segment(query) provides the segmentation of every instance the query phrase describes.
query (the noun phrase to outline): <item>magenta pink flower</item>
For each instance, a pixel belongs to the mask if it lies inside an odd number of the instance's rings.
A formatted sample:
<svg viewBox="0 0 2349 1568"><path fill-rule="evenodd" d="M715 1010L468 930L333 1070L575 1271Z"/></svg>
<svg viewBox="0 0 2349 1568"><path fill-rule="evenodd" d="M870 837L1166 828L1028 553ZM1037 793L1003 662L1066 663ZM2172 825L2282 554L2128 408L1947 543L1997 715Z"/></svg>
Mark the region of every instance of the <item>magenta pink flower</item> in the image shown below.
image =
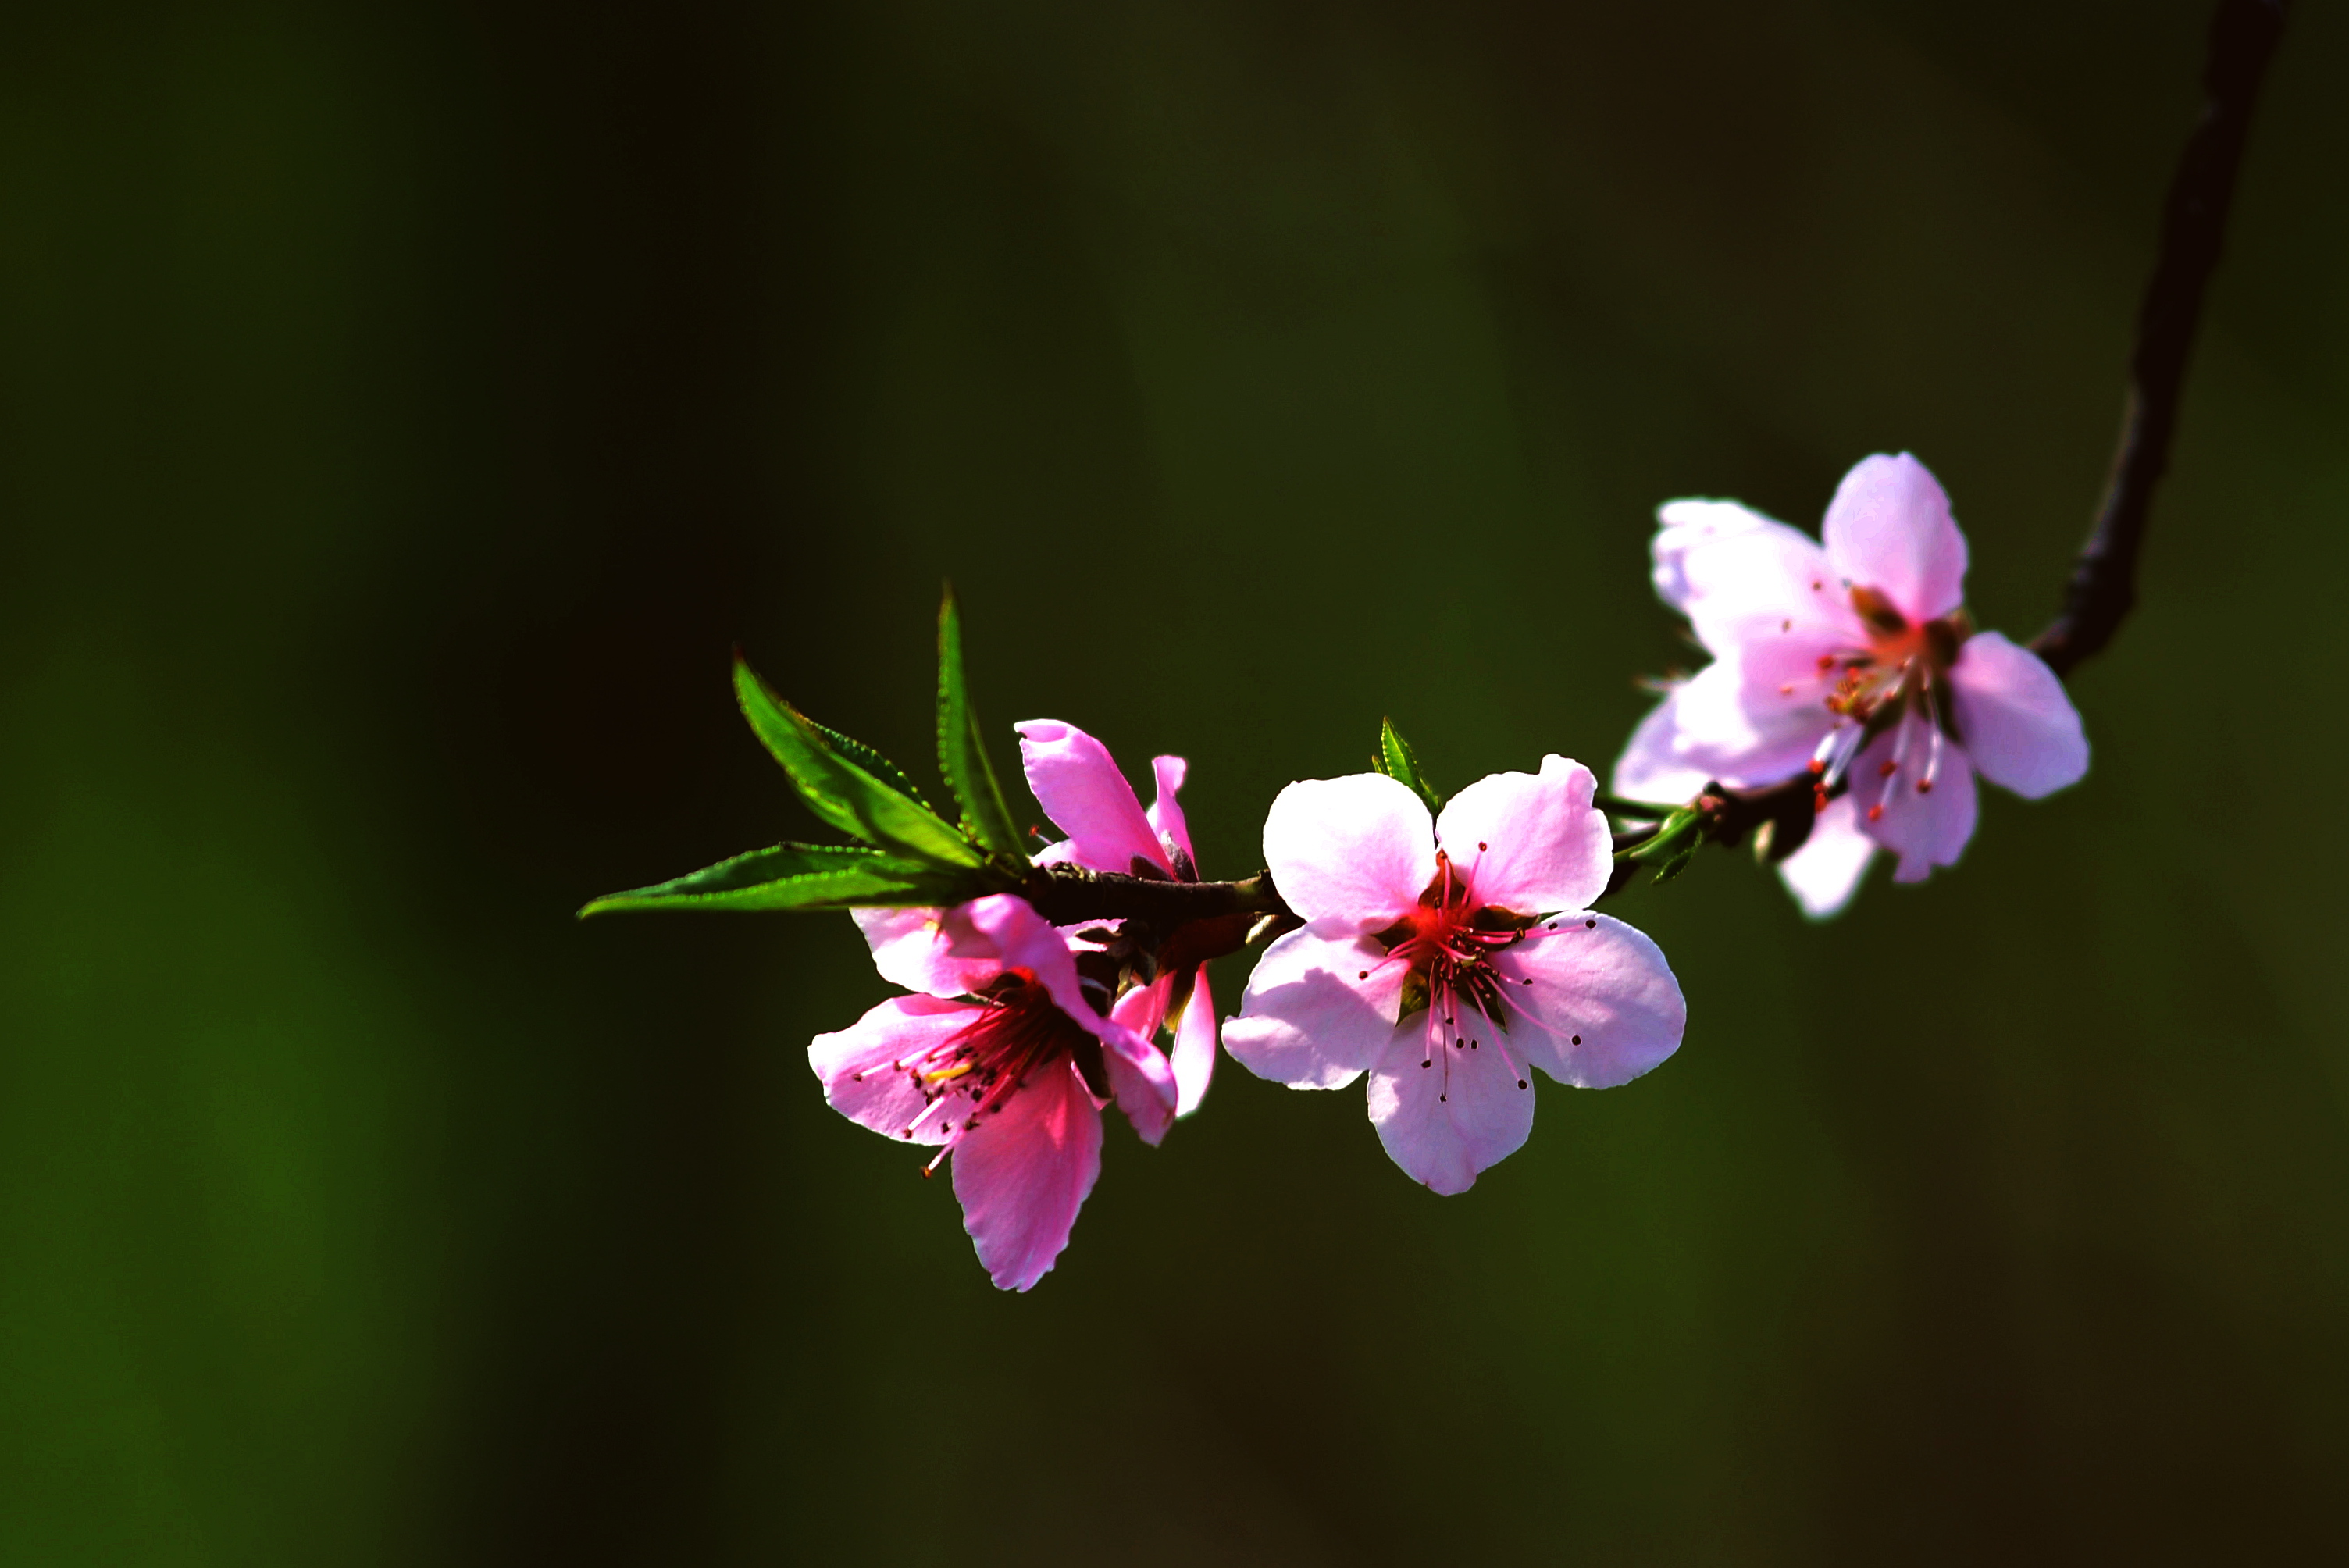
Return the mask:
<svg viewBox="0 0 2349 1568"><path fill-rule="evenodd" d="M1961 608L1968 550L1940 485L1913 456L1869 456L1847 474L1825 514L1822 542L1733 502L1680 500L1662 506L1653 550L1655 586L1667 603L1682 613L1714 662L1676 686L1637 729L1613 775L1616 794L1657 801L1686 800L1711 780L1733 788L1768 786L1811 769L1825 793L1848 777L1849 790L1825 805L1807 842L1780 867L1789 888L1811 914L1832 913L1848 900L1878 846L1899 856L1896 881L1915 882L1958 860L1976 824L1975 774L2033 799L2078 780L2088 764L2081 722L2056 676L2037 655L1994 632L1974 633Z"/></svg>
<svg viewBox="0 0 2349 1568"><path fill-rule="evenodd" d="M1497 773L1460 792L1435 820L1412 789L1377 773L1290 784L1274 802L1263 834L1266 861L1285 900L1309 923L1271 944L1250 978L1240 1016L1225 1026L1225 1048L1257 1075L1300 1088L1336 1088L1369 1071L1369 1113L1391 1158L1436 1192L1457 1193L1526 1140L1533 1119L1532 1068L1573 1087L1609 1088L1641 1076L1677 1049L1687 1016L1678 983L1655 943L1619 921L1586 912L1609 882L1611 845L1588 769L1553 754L1537 775Z"/></svg>
<svg viewBox="0 0 2349 1568"><path fill-rule="evenodd" d="M1186 882L1200 880L1194 851L1177 797L1188 768L1181 757L1154 758L1157 799L1145 813L1134 791L1102 743L1071 726L1052 719L1017 724L1025 777L1046 814L1068 837L1036 854L1039 863L1070 862L1095 871ZM1179 1088L1178 1114L1186 1115L1197 1106L1213 1074L1217 1026L1205 963L1164 974L1117 998L1112 1016L1144 1039L1154 1039L1160 1027L1174 1019L1172 1065Z"/></svg>
<svg viewBox="0 0 2349 1568"><path fill-rule="evenodd" d="M980 1260L998 1287L1025 1292L1053 1266L1099 1171L1102 1106L1112 1097L1145 1142L1157 1143L1172 1121L1176 1096L1172 1070L1155 1047L1091 1006L1067 940L1016 895L1004 893L944 911L858 911L884 975L918 993L882 1003L848 1028L814 1038L809 1057L831 1105L851 1119L891 1138L939 1148L925 1174L952 1153L952 1181Z"/></svg>

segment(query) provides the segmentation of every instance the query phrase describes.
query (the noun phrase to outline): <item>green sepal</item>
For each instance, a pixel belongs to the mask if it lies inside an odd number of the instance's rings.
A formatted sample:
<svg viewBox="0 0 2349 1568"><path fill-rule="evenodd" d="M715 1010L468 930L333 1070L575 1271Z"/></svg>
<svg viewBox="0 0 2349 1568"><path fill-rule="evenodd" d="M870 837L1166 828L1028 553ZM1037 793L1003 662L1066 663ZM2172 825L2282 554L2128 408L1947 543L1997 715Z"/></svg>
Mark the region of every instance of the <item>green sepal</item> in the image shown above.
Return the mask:
<svg viewBox="0 0 2349 1568"><path fill-rule="evenodd" d="M950 587L944 596L938 621L939 681L937 702L937 739L940 770L960 811L962 830L989 852L1026 864L1019 835L988 758L976 711L969 698L964 667L958 610Z"/></svg>
<svg viewBox="0 0 2349 1568"><path fill-rule="evenodd" d="M669 882L601 896L580 910L579 916L626 911L689 909L717 911L828 910L853 907L949 904L1000 891L996 879L976 870L957 872L864 846L827 846L788 842L737 856Z"/></svg>
<svg viewBox="0 0 2349 1568"><path fill-rule="evenodd" d="M887 782L832 745L827 732L777 696L738 655L733 681L741 709L755 733L785 770L806 805L827 823L859 839L903 853L924 864L943 867L976 867L984 861L980 850L905 789ZM857 746L856 751L873 757L869 748Z"/></svg>
<svg viewBox="0 0 2349 1568"><path fill-rule="evenodd" d="M1382 717L1379 749L1372 758L1375 770L1406 785L1421 797L1432 812L1441 813L1444 803L1443 797L1425 780L1413 750L1397 730L1390 717Z"/></svg>

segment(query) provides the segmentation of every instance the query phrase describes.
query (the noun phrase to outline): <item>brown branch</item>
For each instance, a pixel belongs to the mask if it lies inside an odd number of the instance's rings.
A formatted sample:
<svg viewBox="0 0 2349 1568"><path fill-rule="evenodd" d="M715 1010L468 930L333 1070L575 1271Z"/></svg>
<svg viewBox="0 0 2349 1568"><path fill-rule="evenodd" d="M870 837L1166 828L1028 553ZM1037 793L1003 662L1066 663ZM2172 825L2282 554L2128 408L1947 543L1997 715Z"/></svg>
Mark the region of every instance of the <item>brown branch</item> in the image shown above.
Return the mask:
<svg viewBox="0 0 2349 1568"><path fill-rule="evenodd" d="M2222 0L2209 31L2203 81L2207 98L2200 119L2189 137L2168 191L2157 263L2139 311L2119 445L2093 531L2075 561L2061 614L2031 645L2060 676L2105 647L2135 603L2137 560L2155 490L2168 466L2178 400L2209 277L2220 256L2254 101L2284 22L2290 0Z"/></svg>

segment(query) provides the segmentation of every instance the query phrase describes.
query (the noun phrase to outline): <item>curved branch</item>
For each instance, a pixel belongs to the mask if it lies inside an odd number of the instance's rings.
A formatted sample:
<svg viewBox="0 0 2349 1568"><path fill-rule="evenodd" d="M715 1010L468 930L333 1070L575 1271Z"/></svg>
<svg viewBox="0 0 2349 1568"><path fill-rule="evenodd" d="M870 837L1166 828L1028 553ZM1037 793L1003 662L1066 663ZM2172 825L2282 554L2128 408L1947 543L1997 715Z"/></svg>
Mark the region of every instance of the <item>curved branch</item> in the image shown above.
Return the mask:
<svg viewBox="0 0 2349 1568"><path fill-rule="evenodd" d="M2210 28L2203 79L2207 98L2200 120L2189 137L2168 191L2157 263L2139 311L2119 446L2091 535L2075 560L2061 614L2031 645L2060 676L2106 646L2135 603L2137 560L2154 491L2167 469L2179 397L2210 273L2219 260L2254 101L2282 31L2290 0L2222 0Z"/></svg>

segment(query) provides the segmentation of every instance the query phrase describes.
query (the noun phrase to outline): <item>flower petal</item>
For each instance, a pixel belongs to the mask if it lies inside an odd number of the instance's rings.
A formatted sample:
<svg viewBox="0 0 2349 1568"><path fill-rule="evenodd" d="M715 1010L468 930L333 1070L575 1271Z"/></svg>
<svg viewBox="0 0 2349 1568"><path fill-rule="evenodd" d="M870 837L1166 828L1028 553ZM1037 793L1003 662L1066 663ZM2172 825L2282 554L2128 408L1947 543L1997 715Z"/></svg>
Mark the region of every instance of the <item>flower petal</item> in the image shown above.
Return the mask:
<svg viewBox="0 0 2349 1568"><path fill-rule="evenodd" d="M1828 686L1816 665L1817 637L1805 641L1756 645L1742 655L1719 659L1671 691L1665 704L1634 735L1639 759L1653 783L1677 783L1693 776L1696 781L1683 793L1649 799L1688 799L1708 779L1740 788L1775 783L1804 769L1836 718L1823 706ZM1618 792L1633 792L1619 780Z"/></svg>
<svg viewBox="0 0 2349 1568"><path fill-rule="evenodd" d="M1195 872L1196 857L1177 796L1187 777L1187 763L1182 757L1160 756L1152 759L1157 794L1147 813L1147 820L1162 847L1179 851L1183 859L1189 861Z"/></svg>
<svg viewBox="0 0 2349 1568"><path fill-rule="evenodd" d="M1852 795L1859 804L1861 830L1871 839L1901 857L1893 880L1909 883L1924 880L1934 867L1955 864L1974 830L1977 804L1972 770L1961 748L1941 737L1938 770L1932 765L1936 730L1921 717L1911 712L1866 748L1852 766ZM1918 789L1930 772L1932 787L1929 792ZM1886 763L1897 764L1889 775L1884 771Z"/></svg>
<svg viewBox="0 0 2349 1568"><path fill-rule="evenodd" d="M1222 1041L1226 1051L1256 1075L1297 1088L1337 1088L1349 1083L1379 1059L1392 1037L1408 965L1389 958L1380 945L1343 920L1329 920L1289 933L1269 945L1249 978L1239 1016L1225 1024Z"/></svg>
<svg viewBox="0 0 2349 1568"><path fill-rule="evenodd" d="M937 908L857 908L848 912L869 944L878 973L895 985L944 997L971 994L1000 975L1001 960L991 949L956 954L941 924L947 912Z"/></svg>
<svg viewBox="0 0 2349 1568"><path fill-rule="evenodd" d="M1770 528L1784 529L1787 526L1736 502L1697 499L1681 499L1663 503L1658 510L1659 531L1651 543L1652 580L1660 596L1672 609L1685 613L1693 592L1685 562L1691 552L1740 534Z"/></svg>
<svg viewBox="0 0 2349 1568"><path fill-rule="evenodd" d="M1458 872L1468 875L1472 901L1528 915L1586 906L1605 889L1612 866L1610 837L1605 818L1591 806L1597 788L1591 771L1578 763L1552 753L1545 757L1538 775L1513 771L1491 775L1463 789L1445 805L1436 823L1436 839Z"/></svg>
<svg viewBox="0 0 2349 1568"><path fill-rule="evenodd" d="M1207 1088L1214 1071L1217 1043L1217 1030L1207 965L1201 964L1177 1025L1170 1063L1178 1087L1177 1116L1187 1116L1197 1108Z"/></svg>
<svg viewBox="0 0 2349 1568"><path fill-rule="evenodd" d="M1370 1076L1368 1112L1389 1155L1408 1173L1442 1195L1467 1191L1479 1173L1524 1145L1532 1127L1535 1096L1529 1080L1479 1036L1470 1036L1451 1046L1436 1044L1432 1008L1415 1013L1392 1030L1389 1046Z"/></svg>
<svg viewBox="0 0 2349 1568"><path fill-rule="evenodd" d="M975 991L1010 968L1023 968L1031 972L1064 1013L1092 1033L1105 1022L1086 1002L1066 937L1016 894L995 894L948 909L941 918L940 934L949 960L970 964Z"/></svg>
<svg viewBox="0 0 2349 1568"><path fill-rule="evenodd" d="M1985 778L2024 797L2035 799L2077 781L2087 769L2088 751L2080 717L2056 676L2038 655L1992 631L1968 638L1949 672L1957 727L1971 761Z"/></svg>
<svg viewBox="0 0 2349 1568"><path fill-rule="evenodd" d="M1379 930L1412 909L1434 875L1434 840L1428 809L1408 787L1384 775L1368 773L1291 783L1278 796L1268 815L1262 841L1267 864L1288 906L1309 923L1333 917Z"/></svg>
<svg viewBox="0 0 2349 1568"><path fill-rule="evenodd" d="M943 1045L980 1016L978 1006L923 995L895 997L875 1006L847 1029L816 1036L809 1047L810 1065L823 1084L827 1104L858 1124L891 1138L923 1144L942 1143L956 1121L952 1115L922 1116L931 1102L916 1068L897 1066Z"/></svg>
<svg viewBox="0 0 2349 1568"><path fill-rule="evenodd" d="M1580 913L1541 923L1522 943L1495 954L1493 965L1504 980L1506 1003L1514 1004L1504 1044L1558 1081L1578 1088L1606 1088L1626 1083L1652 1069L1677 1050L1685 1027L1687 1005L1661 949L1643 933L1609 916Z"/></svg>
<svg viewBox="0 0 2349 1568"><path fill-rule="evenodd" d="M1713 776L1705 769L1692 764L1682 755L1679 746L1682 719L1680 707L1688 682L1669 687L1661 702L1639 724L1611 773L1610 791L1619 797L1664 805L1692 799Z"/></svg>
<svg viewBox="0 0 2349 1568"><path fill-rule="evenodd" d="M1795 633L1831 635L1840 646L1865 645L1865 629L1851 607L1847 593L1819 543L1795 530L1774 521L1691 549L1682 557L1679 567L1689 591L1683 607L1698 641L1717 656L1735 654L1748 644Z"/></svg>
<svg viewBox="0 0 2349 1568"><path fill-rule="evenodd" d="M1074 1068L1062 1060L1039 1068L990 1116L959 1140L951 1158L953 1184L980 1261L998 1288L1026 1292L1050 1268L1066 1244L1075 1219L1099 1172L1102 1130L1101 1114Z"/></svg>
<svg viewBox="0 0 2349 1568"><path fill-rule="evenodd" d="M1961 604L1969 552L1941 486L1920 462L1905 452L1896 457L1878 454L1863 459L1845 476L1828 507L1822 528L1826 554L1836 573L1854 585L1870 587L1884 594L1913 624L1945 616Z"/></svg>
<svg viewBox="0 0 2349 1568"><path fill-rule="evenodd" d="M1823 919L1839 912L1854 894L1877 848L1875 841L1860 830L1858 805L1848 792L1832 801L1814 819L1811 833L1801 847L1779 864L1780 876L1806 915Z"/></svg>
<svg viewBox="0 0 2349 1568"><path fill-rule="evenodd" d="M1173 1123L1179 1101L1178 1085L1167 1058L1154 1044L1111 1020L1102 1020L1104 1026L1097 1031L1102 1042L1104 1060L1114 1100L1145 1144L1158 1145Z"/></svg>
<svg viewBox="0 0 2349 1568"><path fill-rule="evenodd" d="M1024 771L1030 788L1048 817L1069 836L1066 856L1095 871L1130 873L1136 857L1164 871L1172 867L1133 790L1103 745L1090 735L1061 721L1040 719L1018 723Z"/></svg>
<svg viewBox="0 0 2349 1568"><path fill-rule="evenodd" d="M1133 987L1118 997L1112 1009L1111 1017L1145 1040L1154 1039L1163 1024L1169 1008L1175 976L1163 974L1158 980L1148 985Z"/></svg>

